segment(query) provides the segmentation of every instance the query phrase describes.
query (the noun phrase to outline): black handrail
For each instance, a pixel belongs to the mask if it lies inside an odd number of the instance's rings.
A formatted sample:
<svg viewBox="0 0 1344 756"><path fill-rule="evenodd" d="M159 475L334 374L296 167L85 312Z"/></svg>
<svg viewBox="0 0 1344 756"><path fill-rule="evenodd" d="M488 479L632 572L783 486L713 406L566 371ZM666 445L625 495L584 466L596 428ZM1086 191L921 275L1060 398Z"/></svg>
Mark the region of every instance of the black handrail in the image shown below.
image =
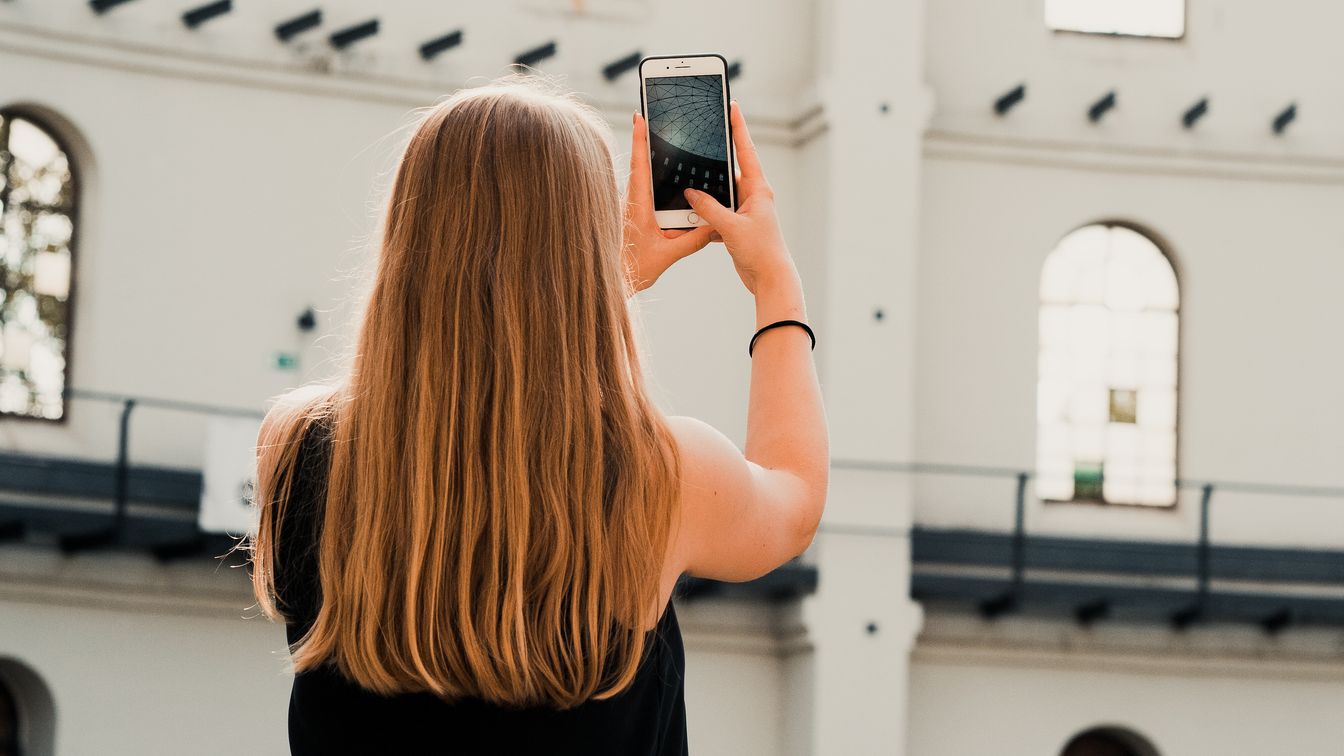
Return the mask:
<svg viewBox="0 0 1344 756"><path fill-rule="evenodd" d="M992 619L1020 608L1025 578L1025 551L1027 539L1025 520L1026 483L1034 476L1032 472L1012 468L944 463L886 462L832 459L832 469L1003 478L1015 478L1017 483L1014 504L1014 520L1011 545L1011 577L1005 592L980 601L979 609L982 616ZM1200 517L1194 569L1196 586L1190 603L1172 613L1170 621L1173 628L1183 630L1208 617L1211 583L1211 541L1210 536L1211 502L1215 489L1232 492L1322 498L1344 498L1344 487L1312 486L1236 481L1178 479L1174 481L1177 488L1198 488L1200 492ZM1098 599L1075 607L1075 615L1081 624L1089 624L1109 613L1109 601ZM1278 632L1292 622L1292 614L1285 609L1264 618L1261 623L1268 633Z"/></svg>
<svg viewBox="0 0 1344 756"><path fill-rule="evenodd" d="M1015 478L1022 474L1032 478L1036 477L1034 472L1019 468L951 463L905 462L889 462L845 459L831 460L831 469L863 471L894 472L972 477L992 477ZM1308 486L1292 484L1204 479L1177 478L1173 484L1180 489L1201 489L1211 484L1221 491L1272 495L1277 494L1317 498L1344 498L1344 486Z"/></svg>
<svg viewBox="0 0 1344 756"><path fill-rule="evenodd" d="M70 534L60 537L60 548L69 553L112 545L122 538L127 524L130 420L135 407L150 407L205 415L262 418L265 412L229 406L67 387L64 393L66 397L121 405L118 433L114 509L109 525L90 532ZM838 459L832 461L832 469L971 477L1010 478L1016 480L1011 549L1011 579L1004 593L981 602L980 609L985 616L992 618L1019 608L1025 581L1027 534L1025 518L1027 484L1035 475L1031 471L1005 467L948 463L870 461ZM1215 488L1231 492L1344 499L1344 487L1314 486L1237 481L1179 479L1174 482L1177 488L1200 488L1200 523L1195 570L1197 585L1191 603L1170 616L1173 627L1184 628L1206 616L1211 582L1210 539L1211 500ZM1077 607L1080 621L1090 621L1106 613L1104 602ZM163 545L155 550L168 554L190 553L199 547L199 538L189 543ZM5 524L0 526L0 536L13 535Z"/></svg>
<svg viewBox="0 0 1344 756"><path fill-rule="evenodd" d="M263 411L188 401L76 388L65 389L64 395L69 398L116 403L133 402L140 406L157 408L209 415L248 417L260 419L266 415Z"/></svg>
<svg viewBox="0 0 1344 756"><path fill-rule="evenodd" d="M121 541L128 518L129 447L130 421L133 410L138 406L209 415L257 418L265 417L263 412L220 405L66 387L63 393L66 398L89 400L121 405L118 434L113 513L108 525L88 532L63 534L59 539L59 546L64 553L69 554L109 546ZM165 553L189 552L200 544L198 539L189 544L165 544L159 548Z"/></svg>

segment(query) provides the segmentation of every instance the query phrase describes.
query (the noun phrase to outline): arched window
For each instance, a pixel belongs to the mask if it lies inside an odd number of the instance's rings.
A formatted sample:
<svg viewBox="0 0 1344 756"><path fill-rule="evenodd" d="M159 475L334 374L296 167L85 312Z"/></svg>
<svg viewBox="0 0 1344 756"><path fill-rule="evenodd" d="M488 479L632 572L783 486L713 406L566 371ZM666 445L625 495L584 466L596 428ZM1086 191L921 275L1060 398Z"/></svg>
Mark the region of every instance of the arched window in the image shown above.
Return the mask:
<svg viewBox="0 0 1344 756"><path fill-rule="evenodd" d="M1039 325L1040 343L1037 403L1037 494L1045 499L1164 506L1176 503L1178 318L1179 294L1175 272L1168 258L1150 238L1126 226L1099 223L1078 229L1062 239L1045 262L1041 279Z"/></svg>
<svg viewBox="0 0 1344 756"><path fill-rule="evenodd" d="M0 414L55 420L63 419L70 325L70 296L77 195L76 174L67 153L53 133L22 111L0 109Z"/></svg>
<svg viewBox="0 0 1344 756"><path fill-rule="evenodd" d="M52 756L55 752L54 744L56 727L54 702L50 690L36 671L16 659L0 657L0 756Z"/></svg>
<svg viewBox="0 0 1344 756"><path fill-rule="evenodd" d="M1126 729L1115 727L1098 727L1082 732L1071 739L1061 752L1060 756L1158 756L1157 749L1143 737Z"/></svg>
<svg viewBox="0 0 1344 756"><path fill-rule="evenodd" d="M19 717L17 703L14 695L5 684L3 680L0 680L0 756L19 756Z"/></svg>

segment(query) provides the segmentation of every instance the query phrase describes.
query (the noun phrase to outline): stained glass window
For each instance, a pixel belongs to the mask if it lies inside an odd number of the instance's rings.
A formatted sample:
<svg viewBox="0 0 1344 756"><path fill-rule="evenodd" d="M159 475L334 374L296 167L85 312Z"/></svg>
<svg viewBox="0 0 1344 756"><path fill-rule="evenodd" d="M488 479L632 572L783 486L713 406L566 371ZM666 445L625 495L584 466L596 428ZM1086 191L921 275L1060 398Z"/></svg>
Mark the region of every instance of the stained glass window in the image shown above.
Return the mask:
<svg viewBox="0 0 1344 756"><path fill-rule="evenodd" d="M1114 225L1089 225L1066 236L1049 256L1042 271L1040 291L1037 421L1037 493L1049 500L1082 500L1161 506L1175 503L1177 374L1179 290L1171 262L1151 239L1130 228Z"/></svg>
<svg viewBox="0 0 1344 756"><path fill-rule="evenodd" d="M63 418L69 331L70 293L76 197L75 175L68 155L52 134L35 120L16 112L0 110L0 414L57 420Z"/></svg>

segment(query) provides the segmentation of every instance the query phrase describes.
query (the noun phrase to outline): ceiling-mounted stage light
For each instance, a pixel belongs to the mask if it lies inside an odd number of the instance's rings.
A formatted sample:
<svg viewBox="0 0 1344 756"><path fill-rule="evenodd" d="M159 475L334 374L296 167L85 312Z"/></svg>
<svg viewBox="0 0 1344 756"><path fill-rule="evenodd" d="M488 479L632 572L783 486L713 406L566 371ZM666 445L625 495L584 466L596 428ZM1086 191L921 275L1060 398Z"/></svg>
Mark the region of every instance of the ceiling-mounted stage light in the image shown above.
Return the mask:
<svg viewBox="0 0 1344 756"><path fill-rule="evenodd" d="M345 28L330 35L330 44L337 49L343 49L363 39L376 35L379 30L379 20L375 18L368 21Z"/></svg>
<svg viewBox="0 0 1344 756"><path fill-rule="evenodd" d="M609 63L603 67L602 72L606 80L613 81L619 77L624 73L637 67L643 56L641 51L636 50L630 54Z"/></svg>
<svg viewBox="0 0 1344 756"><path fill-rule="evenodd" d="M728 81L732 81L740 76L742 72L742 64L740 60L729 63L726 72L726 77Z"/></svg>
<svg viewBox="0 0 1344 756"><path fill-rule="evenodd" d="M447 34L423 43L419 48L419 53L424 60L429 60L444 52L461 44L463 37L463 31L459 29Z"/></svg>
<svg viewBox="0 0 1344 756"><path fill-rule="evenodd" d="M187 11L182 14L182 19L185 26L194 29L209 20L228 13L232 10L232 0L216 0L218 1L203 5Z"/></svg>
<svg viewBox="0 0 1344 756"><path fill-rule="evenodd" d="M90 7L95 12L101 14L114 7L130 0L90 0Z"/></svg>
<svg viewBox="0 0 1344 756"><path fill-rule="evenodd" d="M551 41L538 47L531 49L520 54L514 60L515 65L527 67L532 67L542 61L555 55L557 51L557 45L555 41Z"/></svg>
<svg viewBox="0 0 1344 756"><path fill-rule="evenodd" d="M1273 130L1276 135L1282 135L1288 126L1295 120L1297 115L1296 104L1291 104L1274 118L1272 125Z"/></svg>
<svg viewBox="0 0 1344 756"><path fill-rule="evenodd" d="M1183 128L1190 129L1208 112L1209 98L1204 97L1185 111L1182 117Z"/></svg>
<svg viewBox="0 0 1344 756"><path fill-rule="evenodd" d="M311 29L320 25L322 21L322 13L321 9L317 9L278 24L275 28L276 37L282 42L287 42L292 38L302 32Z"/></svg>
<svg viewBox="0 0 1344 756"><path fill-rule="evenodd" d="M993 108L996 114L1001 116L1006 114L1015 106L1025 99L1026 90L1025 83L1023 83L1010 90L996 99L993 105Z"/></svg>
<svg viewBox="0 0 1344 756"><path fill-rule="evenodd" d="M1091 121L1095 123L1100 121L1106 113L1115 107L1117 98L1115 90L1112 90L1091 105L1088 111L1088 116Z"/></svg>

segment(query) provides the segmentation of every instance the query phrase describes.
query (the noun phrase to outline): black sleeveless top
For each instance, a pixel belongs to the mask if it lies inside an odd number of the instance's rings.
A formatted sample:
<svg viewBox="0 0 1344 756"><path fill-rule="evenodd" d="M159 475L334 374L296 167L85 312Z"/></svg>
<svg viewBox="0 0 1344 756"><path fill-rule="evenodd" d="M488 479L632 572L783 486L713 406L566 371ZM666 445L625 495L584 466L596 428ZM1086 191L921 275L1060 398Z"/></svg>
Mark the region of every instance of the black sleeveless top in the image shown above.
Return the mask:
<svg viewBox="0 0 1344 756"><path fill-rule="evenodd" d="M676 756L688 753L683 683L684 651L675 611L670 600L657 626L649 632L646 655L631 686L613 699L587 702L567 711L544 708L507 709L475 698L448 703L427 692L386 697L370 691L345 678L332 665L296 674L291 692L288 723L292 755L326 754L455 754L642 755ZM316 549L326 470L326 433L316 423L303 440L277 549L276 587L287 622L287 642L294 644L312 624L321 602Z"/></svg>

